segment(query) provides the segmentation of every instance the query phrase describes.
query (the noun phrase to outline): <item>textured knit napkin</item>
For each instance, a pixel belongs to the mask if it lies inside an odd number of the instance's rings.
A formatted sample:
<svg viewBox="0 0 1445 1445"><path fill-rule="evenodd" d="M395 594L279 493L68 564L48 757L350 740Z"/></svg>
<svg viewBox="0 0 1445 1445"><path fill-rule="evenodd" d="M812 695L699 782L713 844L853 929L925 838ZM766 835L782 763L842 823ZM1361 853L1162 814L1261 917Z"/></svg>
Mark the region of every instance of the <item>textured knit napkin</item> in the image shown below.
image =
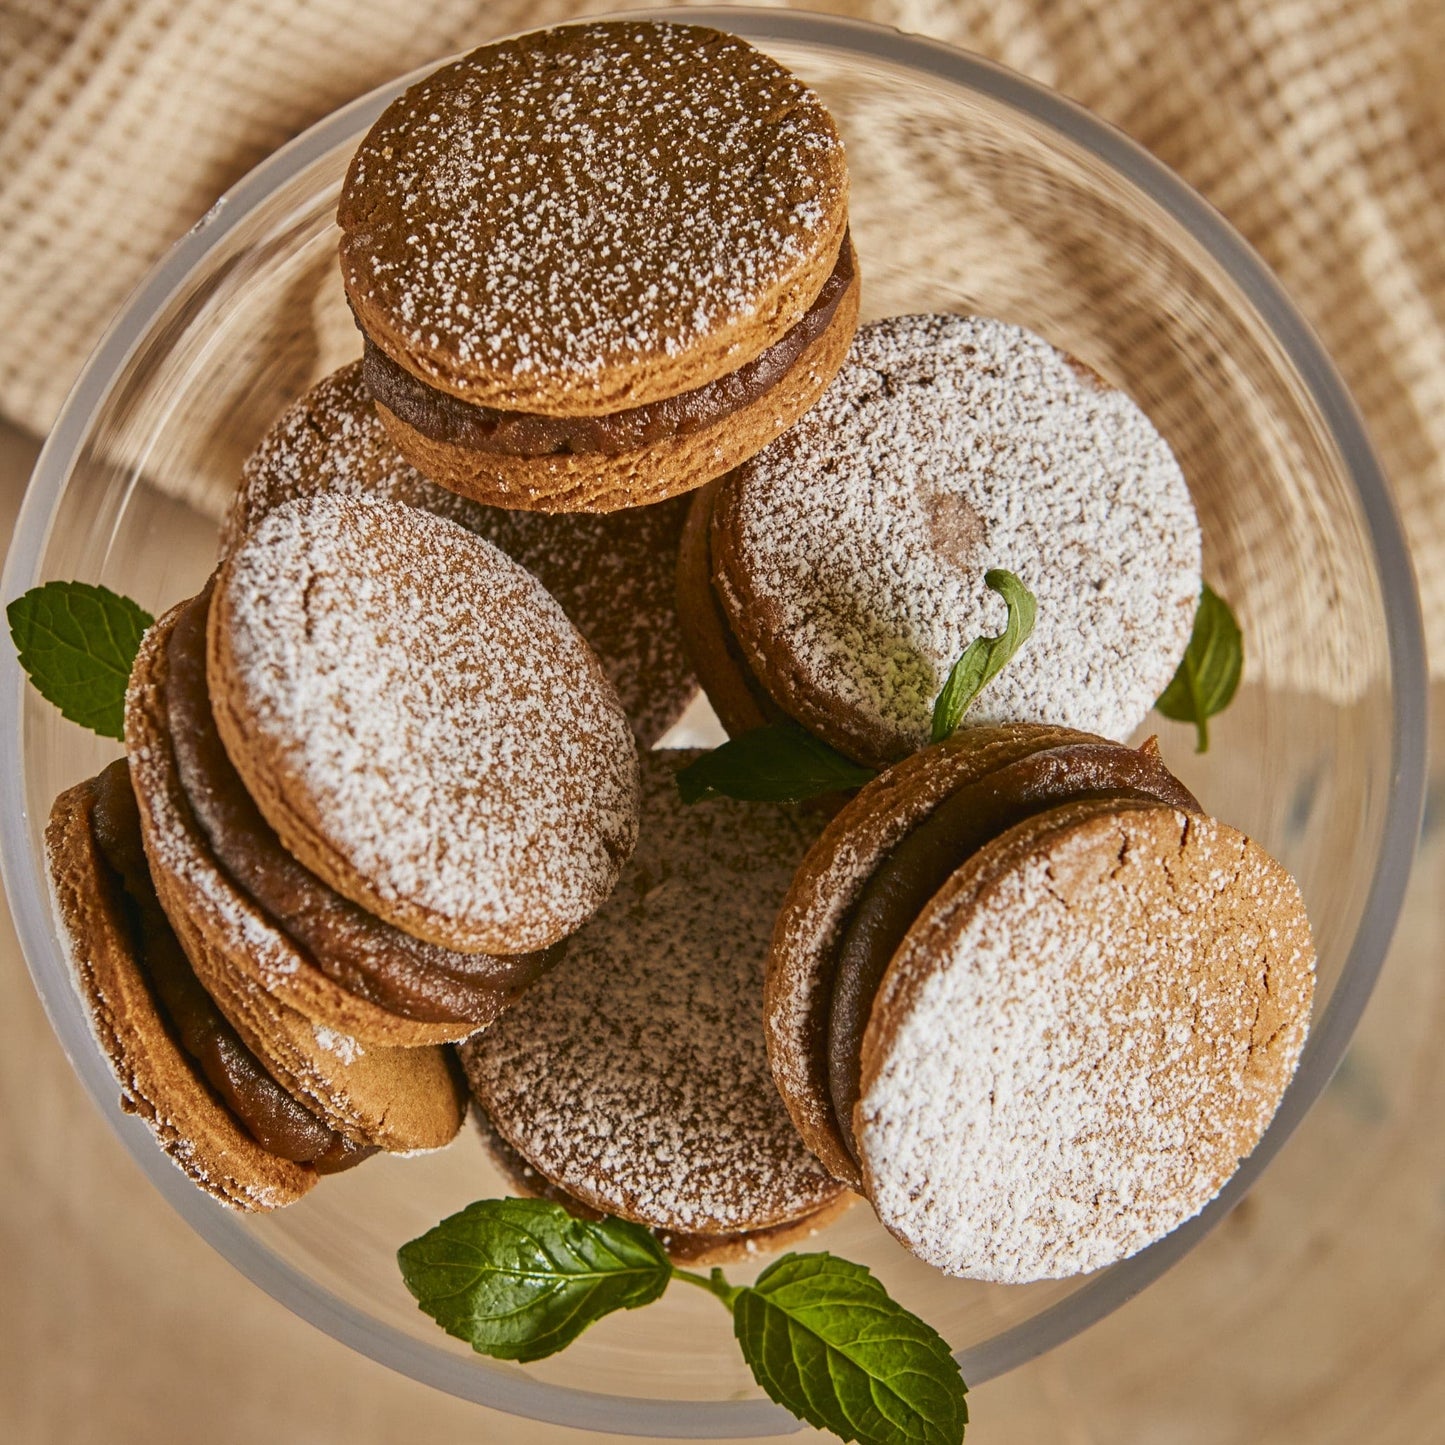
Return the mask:
<svg viewBox="0 0 1445 1445"><path fill-rule="evenodd" d="M1445 48L1445 4L1438 0L927 0L836 0L811 6L887 23L976 50L1066 93L1130 133L1211 200L1260 251L1318 331L1356 396L1396 491L1416 558L1436 671L1445 669ZM0 412L42 433L104 326L156 258L241 174L290 136L341 103L399 73L507 30L618 8L616 0L429 0L425 6L382 0L0 0Z"/></svg>

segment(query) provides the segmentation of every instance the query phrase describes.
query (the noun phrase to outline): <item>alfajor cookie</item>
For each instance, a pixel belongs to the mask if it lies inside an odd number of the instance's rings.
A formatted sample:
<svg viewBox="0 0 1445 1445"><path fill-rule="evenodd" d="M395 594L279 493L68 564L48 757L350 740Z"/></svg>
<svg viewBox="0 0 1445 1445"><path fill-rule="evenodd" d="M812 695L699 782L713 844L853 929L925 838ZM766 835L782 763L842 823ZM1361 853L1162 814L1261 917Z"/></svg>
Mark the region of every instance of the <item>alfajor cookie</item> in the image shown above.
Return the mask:
<svg viewBox="0 0 1445 1445"><path fill-rule="evenodd" d="M1313 945L1298 886L1248 837L1203 814L1149 746L1136 751L1103 740L985 729L913 756L866 788L835 818L802 867L781 913L768 968L769 1042L779 1086L810 1142L871 1200L883 1224L920 1258L949 1273L1010 1283L1087 1272L1131 1255L1200 1211L1258 1142L1279 1104L1304 1042L1313 990Z"/></svg>
<svg viewBox="0 0 1445 1445"><path fill-rule="evenodd" d="M425 1038L455 1038L477 1027L449 1019L421 1023L394 1015L374 1001L345 990L319 968L312 956L221 866L192 810L168 727L172 636L187 607L182 603L147 632L133 670L126 705L126 743L148 873L157 899L197 979L250 1051L278 1083L336 1130L359 1142L401 1152L441 1147L456 1134L464 1111L446 1052ZM361 1041L336 1025L360 1022L373 1038L402 1038L409 1047ZM332 1022L323 1023L291 1006L287 999L301 999ZM304 899L297 911L324 914L326 900ZM338 932L356 924L345 917L331 924ZM313 920L317 935L328 927L323 915Z"/></svg>
<svg viewBox="0 0 1445 1445"><path fill-rule="evenodd" d="M148 875L127 765L120 759L97 776L63 793L54 804L46 834L49 872L63 944L98 1042L121 1086L123 1108L142 1117L167 1155L199 1186L225 1204L247 1210L269 1210L295 1201L312 1188L320 1174L352 1166L373 1151L336 1132L327 1121L279 1085L229 1025L201 986L162 911Z"/></svg>
<svg viewBox="0 0 1445 1445"><path fill-rule="evenodd" d="M492 542L542 581L593 648L643 746L652 746L677 720L698 690L677 627L674 575L687 502L682 498L607 514L585 513L555 515L503 510L470 501L422 476L401 456L378 416L357 362L321 380L280 417L247 460L221 535L221 557L227 556L267 513L286 501L323 492L373 496L412 505L447 518Z"/></svg>
<svg viewBox="0 0 1445 1445"><path fill-rule="evenodd" d="M524 510L608 511L677 494L717 476L766 444L812 404L842 361L858 315L857 267L847 237L847 178L842 143L822 101L794 75L738 38L696 26L635 21L586 24L532 33L484 47L430 75L389 106L363 141L347 172L338 209L342 282L366 342L365 379L403 454L433 480L481 501Z"/></svg>
<svg viewBox="0 0 1445 1445"><path fill-rule="evenodd" d="M681 572L680 609L714 635L721 615L741 680L718 645L704 646L695 660L704 686L730 712L750 689L859 762L882 766L927 742L933 705L951 666L973 639L1001 631L1004 605L983 583L990 567L1013 572L1038 599L1034 634L974 703L969 722L1046 721L1123 740L1137 727L1172 677L1189 639L1200 588L1200 534L1186 483L1167 445L1133 401L1036 336L1000 321L950 315L892 317L861 327L846 363L817 406L772 445L695 500L694 535L706 530L706 553L695 550Z"/></svg>
<svg viewBox="0 0 1445 1445"><path fill-rule="evenodd" d="M505 1145L561 1195L588 1208L641 1222L693 1253L744 1249L783 1228L814 1226L845 1194L801 1142L769 1077L762 1027L762 969L776 909L813 831L806 815L792 808L722 801L689 811L678 800L673 775L691 755L653 752L643 758L644 820L639 849L612 898L568 944L567 958L490 1030L461 1048L476 1100Z"/></svg>
<svg viewBox="0 0 1445 1445"><path fill-rule="evenodd" d="M337 894L291 856L266 824L230 764L214 727L205 681L205 643L210 590L168 612L146 634L132 670L127 700L126 737L156 886L198 930L227 971L329 1033L371 1044L414 1046L458 1040L487 1025L552 960L544 953L500 958L454 952L404 934Z"/></svg>
<svg viewBox="0 0 1445 1445"><path fill-rule="evenodd" d="M461 952L516 953L546 947L579 926L609 894L637 836L637 761L631 729L593 653L539 582L494 547L445 520L397 503L328 494L299 499L271 511L220 567L208 621L207 680L217 731L247 792L289 852L340 894L407 933Z"/></svg>
<svg viewBox="0 0 1445 1445"><path fill-rule="evenodd" d="M799 868L778 915L766 973L764 1008L767 1045L772 1072L800 1136L837 1177L857 1188L862 1182L833 1105L829 1061L829 1037L839 954L847 929L873 876L911 832L952 795L1010 764L1056 747L1097 741L1092 735L1033 723L966 729L941 744L904 759L874 780L831 820Z"/></svg>

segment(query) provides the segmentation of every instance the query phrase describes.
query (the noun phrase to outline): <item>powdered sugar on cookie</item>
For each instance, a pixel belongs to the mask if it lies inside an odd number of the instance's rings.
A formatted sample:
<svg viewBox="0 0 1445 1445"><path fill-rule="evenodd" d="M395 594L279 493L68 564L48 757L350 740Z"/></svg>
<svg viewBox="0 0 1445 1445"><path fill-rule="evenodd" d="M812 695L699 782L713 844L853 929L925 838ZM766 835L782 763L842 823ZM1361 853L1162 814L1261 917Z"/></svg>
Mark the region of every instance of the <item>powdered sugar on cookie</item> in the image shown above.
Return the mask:
<svg viewBox="0 0 1445 1445"><path fill-rule="evenodd" d="M837 1197L840 1189L798 1139L769 1074L763 1039L762 974L775 914L812 831L795 809L720 800L686 810L677 798L673 774L686 757L653 752L643 758L644 812L638 851L609 903L569 942L566 958L488 1031L464 1049L472 1082L494 1126L521 1156L554 1183L594 1208L691 1234L756 1230L809 1214Z"/></svg>
<svg viewBox="0 0 1445 1445"><path fill-rule="evenodd" d="M543 376L581 396L604 385L617 391L616 407L635 404L628 391L658 358L678 357L721 329L765 319L839 226L846 180L838 134L817 97L781 66L735 37L687 25L611 23L535 33L485 48L419 82L380 119L354 157L340 208L343 277L369 335L410 369L458 395L484 402L496 378L510 378L520 399L490 403L524 409L529 377ZM768 331L782 334L811 302L816 283ZM754 352L776 337L759 335Z"/></svg>
<svg viewBox="0 0 1445 1445"><path fill-rule="evenodd" d="M280 418L248 459L223 532L222 555L233 549L266 513L286 501L323 492L400 501L447 518L495 544L540 580L597 652L641 743L650 746L675 722L697 691L675 622L674 583L679 543L687 505L685 498L603 514L551 514L510 511L473 502L427 479L402 458L378 417L357 362L324 378Z"/></svg>
<svg viewBox="0 0 1445 1445"><path fill-rule="evenodd" d="M1065 828L978 890L944 890L908 935L876 1003L857 1134L871 1197L882 1219L918 1256L952 1274L1009 1282L1082 1273L1127 1257L1199 1212L1256 1144L1274 1111L1303 1045L1312 987L1313 952L1296 885L1265 853L1226 825L1162 808L1142 808ZM880 1011L897 1013L874 1041Z"/></svg>
<svg viewBox="0 0 1445 1445"><path fill-rule="evenodd" d="M291 851L341 892L407 930L455 947L506 953L543 946L580 924L611 890L636 834L636 757L626 720L593 655L540 583L495 548L443 520L404 506L330 495L289 503L266 516L220 572L211 617L210 685L217 726L248 791Z"/></svg>
<svg viewBox="0 0 1445 1445"><path fill-rule="evenodd" d="M983 583L987 568L1009 569L1038 597L1035 633L969 711L969 722L1048 721L1122 740L1135 728L1171 678L1188 641L1199 591L1200 535L1185 480L1165 442L1129 398L1097 381L1040 338L1002 321L939 315L893 318L861 327L847 362L816 408L721 486L715 515L714 564L719 596L750 664L783 704L823 735L859 755L896 756L927 741L932 705L952 664L975 637L1002 631L1006 607Z"/></svg>

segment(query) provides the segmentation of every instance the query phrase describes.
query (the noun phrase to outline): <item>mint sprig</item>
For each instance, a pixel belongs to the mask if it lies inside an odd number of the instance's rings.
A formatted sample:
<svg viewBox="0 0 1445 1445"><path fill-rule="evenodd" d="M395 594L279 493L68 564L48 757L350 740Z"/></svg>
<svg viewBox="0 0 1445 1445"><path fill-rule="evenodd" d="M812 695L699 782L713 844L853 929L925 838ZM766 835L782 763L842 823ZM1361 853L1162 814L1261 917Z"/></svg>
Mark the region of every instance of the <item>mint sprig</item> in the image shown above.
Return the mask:
<svg viewBox="0 0 1445 1445"><path fill-rule="evenodd" d="M758 728L731 740L676 773L676 782L683 802L690 805L718 795L749 801L796 802L831 793L856 789L877 777L877 770L859 765L792 721ZM1036 616L1036 598L1012 572L993 568L985 574L985 583L1005 600L1008 616L1002 634L976 638L955 662L933 707L931 741L936 743L950 737L979 693L1008 663L1031 634Z"/></svg>
<svg viewBox="0 0 1445 1445"><path fill-rule="evenodd" d="M558 1205L538 1200L501 1199L478 1201L401 1248L397 1257L404 1281L423 1310L450 1334L467 1341L480 1353L524 1363L545 1357L569 1345L590 1323L618 1309L633 1309L652 1302L663 1293L671 1276L671 1265L659 1242L644 1228L621 1220L605 1219L594 1223L576 1219Z"/></svg>
<svg viewBox="0 0 1445 1445"><path fill-rule="evenodd" d="M1008 663L1031 634L1036 616L1036 598L1015 575L1003 569L989 569L984 579L987 586L1003 598L1007 607L1007 618L1003 632L996 636L980 636L969 645L954 664L935 702L932 718L931 742L936 743L946 740L957 728L967 710L982 690Z"/></svg>
<svg viewBox="0 0 1445 1445"><path fill-rule="evenodd" d="M785 1255L762 1273L754 1286L731 1286L717 1268L706 1276L672 1266L655 1237L641 1225L610 1218L589 1222L572 1217L561 1205L538 1200L504 1199L475 1202L397 1252L403 1279L425 1313L484 1355L526 1362L556 1353L606 1314L651 1303L675 1277L709 1292L728 1308L743 1355L763 1391L797 1417L861 1445L960 1445L967 1421L966 1388L948 1346L932 1328L894 1302L866 1268L825 1253Z"/></svg>
<svg viewBox="0 0 1445 1445"><path fill-rule="evenodd" d="M1196 753L1206 753L1209 743L1207 719L1227 707L1235 695L1243 670L1243 634L1229 605L1205 583L1202 589L1188 646L1173 679L1154 705L1165 716L1174 720L1194 723L1197 731Z"/></svg>
<svg viewBox="0 0 1445 1445"><path fill-rule="evenodd" d="M795 723L785 722L757 728L730 740L676 773L676 782L682 801L690 805L711 797L724 796L747 801L797 802L834 792L856 789L877 776L877 771L857 764Z"/></svg>
<svg viewBox="0 0 1445 1445"><path fill-rule="evenodd" d="M756 1380L772 1399L816 1427L829 1430L845 1441L872 1442L908 1441L920 1445L949 1445L963 1439L967 1418L966 1387L947 1345L932 1328L897 1304L865 1267L825 1253L785 1255L762 1273L754 1286L737 1291L733 1304L734 1332Z"/></svg>
<svg viewBox="0 0 1445 1445"><path fill-rule="evenodd" d="M122 739L126 687L141 638L154 619L135 602L104 587L81 582L54 581L30 590L9 604L6 615L21 664L36 689L66 717L108 738Z"/></svg>

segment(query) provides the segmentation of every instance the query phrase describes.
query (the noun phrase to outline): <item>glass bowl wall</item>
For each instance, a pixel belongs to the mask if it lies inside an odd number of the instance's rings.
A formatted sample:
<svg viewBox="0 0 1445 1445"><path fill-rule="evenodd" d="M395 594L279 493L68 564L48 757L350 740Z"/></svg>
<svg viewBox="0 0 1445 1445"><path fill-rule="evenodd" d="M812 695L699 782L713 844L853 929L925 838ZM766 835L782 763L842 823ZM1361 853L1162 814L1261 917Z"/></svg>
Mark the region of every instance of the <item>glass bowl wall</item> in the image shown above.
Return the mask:
<svg viewBox="0 0 1445 1445"><path fill-rule="evenodd" d="M853 235L863 271L865 317L941 308L997 315L1036 330L1123 387L1147 410L1180 457L1202 518L1206 577L1237 607L1249 648L1245 683L1233 708L1213 723L1210 753L1196 757L1191 729L1154 719L1169 761L1213 812L1256 836L1298 876L1320 948L1314 1030L1296 1081L1261 1147L1206 1213L1137 1258L1090 1278L1012 1288L947 1280L903 1254L860 1205L818 1237L817 1245L865 1263L959 1349L967 1378L976 1383L1045 1349L1114 1309L1186 1251L1258 1175L1329 1078L1364 1005L1397 912L1418 821L1423 769L1424 677L1417 607L1405 552L1377 469L1338 378L1260 263L1198 197L1122 137L1059 98L983 61L890 31L801 13L687 10L678 16L741 32L817 86L837 117L851 157ZM287 400L360 351L335 272L333 215L339 183L353 146L404 80L334 115L254 171L179 244L127 308L76 388L38 465L5 574L6 598L51 577L101 581L157 611L199 588L215 558L215 522L245 456ZM561 1356L527 1368L480 1360L417 1312L392 1262L396 1246L474 1198L507 1191L469 1134L435 1157L375 1160L272 1218L232 1216L193 1189L116 1104L117 1089L90 1035L54 938L43 873L42 830L52 798L116 754L27 692L8 652L3 661L3 862L14 914L36 985L75 1067L142 1167L190 1223L258 1284L341 1340L417 1378L515 1414L626 1433L729 1438L787 1430L796 1422L761 1398L732 1344L726 1315L702 1292L677 1289L648 1310L609 1319Z"/></svg>

